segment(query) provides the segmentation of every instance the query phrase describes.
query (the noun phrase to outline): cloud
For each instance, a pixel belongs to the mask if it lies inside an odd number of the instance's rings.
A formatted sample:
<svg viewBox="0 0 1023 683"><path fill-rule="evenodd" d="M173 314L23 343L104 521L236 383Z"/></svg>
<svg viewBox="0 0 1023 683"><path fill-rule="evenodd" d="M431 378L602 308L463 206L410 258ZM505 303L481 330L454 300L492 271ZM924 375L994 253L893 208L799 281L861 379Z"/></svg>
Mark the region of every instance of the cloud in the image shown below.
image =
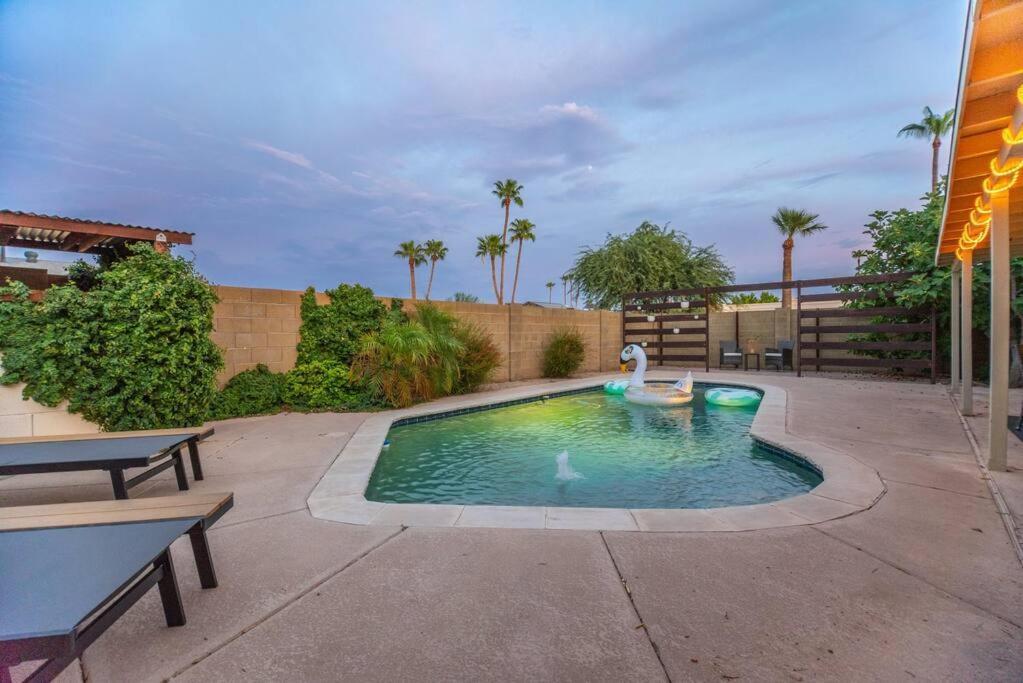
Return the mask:
<svg viewBox="0 0 1023 683"><path fill-rule="evenodd" d="M263 152L275 158L300 167L308 169L314 169L313 165L308 158L301 154L281 149L265 143L253 140L243 140L242 144L247 147L253 149Z"/></svg>

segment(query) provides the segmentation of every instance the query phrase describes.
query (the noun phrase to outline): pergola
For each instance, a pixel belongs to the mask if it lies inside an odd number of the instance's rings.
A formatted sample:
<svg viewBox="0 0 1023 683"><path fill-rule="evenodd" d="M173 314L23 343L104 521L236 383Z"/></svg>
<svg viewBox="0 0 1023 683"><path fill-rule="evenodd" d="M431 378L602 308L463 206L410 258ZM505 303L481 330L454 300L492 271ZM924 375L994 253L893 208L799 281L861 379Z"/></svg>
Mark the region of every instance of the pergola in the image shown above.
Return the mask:
<svg viewBox="0 0 1023 683"><path fill-rule="evenodd" d="M952 389L961 392L961 411L966 415L973 415L972 320L972 282L974 261L989 261L991 272L989 443L988 468L1001 471L1006 470L1010 325L1010 257L1023 256L1023 159L1023 0L971 0L964 44L949 169L947 199L935 261L939 265L952 265Z"/></svg>
<svg viewBox="0 0 1023 683"><path fill-rule="evenodd" d="M0 245L24 248L95 254L115 253L129 243L138 242L150 242L159 250L164 250L172 244L192 244L193 233L168 230L139 226L4 210L0 210Z"/></svg>

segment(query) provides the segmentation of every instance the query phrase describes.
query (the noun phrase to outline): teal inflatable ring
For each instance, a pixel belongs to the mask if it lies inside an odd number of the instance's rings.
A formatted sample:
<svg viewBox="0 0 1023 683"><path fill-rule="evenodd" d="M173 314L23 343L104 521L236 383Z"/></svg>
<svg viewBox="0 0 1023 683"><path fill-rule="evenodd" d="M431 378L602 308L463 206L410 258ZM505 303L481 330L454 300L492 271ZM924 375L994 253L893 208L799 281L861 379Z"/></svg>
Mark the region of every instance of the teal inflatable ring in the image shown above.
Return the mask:
<svg viewBox="0 0 1023 683"><path fill-rule="evenodd" d="M707 391L705 397L707 402L715 405L731 407L743 407L757 405L761 399L761 395L755 391L744 389L720 388L715 388Z"/></svg>
<svg viewBox="0 0 1023 683"><path fill-rule="evenodd" d="M629 384L629 380L618 380L605 383L604 387L605 393L616 395L623 395L627 389Z"/></svg>

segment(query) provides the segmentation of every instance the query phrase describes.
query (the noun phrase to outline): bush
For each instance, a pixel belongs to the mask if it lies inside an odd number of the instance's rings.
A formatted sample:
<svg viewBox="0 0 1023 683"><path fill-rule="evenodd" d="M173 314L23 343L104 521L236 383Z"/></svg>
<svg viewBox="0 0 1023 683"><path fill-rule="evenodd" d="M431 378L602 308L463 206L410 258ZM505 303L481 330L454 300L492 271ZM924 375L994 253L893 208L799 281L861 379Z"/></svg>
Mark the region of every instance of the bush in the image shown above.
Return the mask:
<svg viewBox="0 0 1023 683"><path fill-rule="evenodd" d="M24 290L10 285L0 292L0 350L4 355L4 371L0 383L25 382L24 397L52 406L67 398L70 409L108 431L184 427L203 423L216 390L215 374L224 365L219 351L210 339L216 294L195 271L192 262L156 252L147 244L130 245L127 257L101 271L91 292L83 292L73 285L51 287L42 303L30 303Z"/></svg>
<svg viewBox="0 0 1023 683"><path fill-rule="evenodd" d="M364 408L372 405L368 392L351 374L347 367L335 361L314 361L297 366L284 375L282 400L285 404L296 410L303 411L340 411Z"/></svg>
<svg viewBox="0 0 1023 683"><path fill-rule="evenodd" d="M542 373L545 378L568 377L580 367L585 357L585 344L581 334L577 330L570 328L564 328L555 331L549 339L543 351L542 366Z"/></svg>
<svg viewBox="0 0 1023 683"><path fill-rule="evenodd" d="M492 337L477 324L460 322L454 329L455 338L463 345L458 360L459 374L454 393L471 393L487 382L501 362L501 354Z"/></svg>
<svg viewBox="0 0 1023 683"><path fill-rule="evenodd" d="M315 290L311 287L306 290L301 301L301 314L302 320L297 362L302 365L315 361L335 361L348 365L359 351L362 337L380 329L388 315L388 308L375 298L371 289L358 285L341 284L337 288L325 291L330 301L324 305L317 305Z"/></svg>
<svg viewBox="0 0 1023 683"><path fill-rule="evenodd" d="M264 364L259 364L256 368L244 371L231 378L223 389L218 392L211 407L210 419L222 419L275 413L280 411L283 402L284 374L271 372Z"/></svg>

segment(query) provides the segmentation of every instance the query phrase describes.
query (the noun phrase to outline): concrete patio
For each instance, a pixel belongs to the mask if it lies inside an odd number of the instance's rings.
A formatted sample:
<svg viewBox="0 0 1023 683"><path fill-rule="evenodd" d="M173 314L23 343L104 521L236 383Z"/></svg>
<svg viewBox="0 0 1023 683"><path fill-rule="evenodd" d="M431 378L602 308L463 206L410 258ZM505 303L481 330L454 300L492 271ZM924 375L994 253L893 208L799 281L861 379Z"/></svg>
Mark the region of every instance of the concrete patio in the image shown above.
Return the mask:
<svg viewBox="0 0 1023 683"><path fill-rule="evenodd" d="M200 590L187 541L174 547L188 621L181 629L164 626L158 598L152 593L109 630L61 679L101 681L198 680L709 680L961 680L1016 681L1023 679L1023 569L970 441L985 438L984 402L978 392L977 416L962 421L945 387L925 384L750 373L787 390L787 432L843 452L879 472L887 491L871 509L832 521L756 531L684 533L360 526L313 519L305 500L366 416L357 414L283 415L218 423L216 435L202 447L207 477L196 490L235 491L236 506L210 533L221 586L209 592ZM0 482L0 505L108 498L110 484L102 474L16 476ZM1023 504L1023 444L1011 439L1010 470L995 479L1018 523ZM160 477L133 491L133 495L173 494L173 479Z"/></svg>

